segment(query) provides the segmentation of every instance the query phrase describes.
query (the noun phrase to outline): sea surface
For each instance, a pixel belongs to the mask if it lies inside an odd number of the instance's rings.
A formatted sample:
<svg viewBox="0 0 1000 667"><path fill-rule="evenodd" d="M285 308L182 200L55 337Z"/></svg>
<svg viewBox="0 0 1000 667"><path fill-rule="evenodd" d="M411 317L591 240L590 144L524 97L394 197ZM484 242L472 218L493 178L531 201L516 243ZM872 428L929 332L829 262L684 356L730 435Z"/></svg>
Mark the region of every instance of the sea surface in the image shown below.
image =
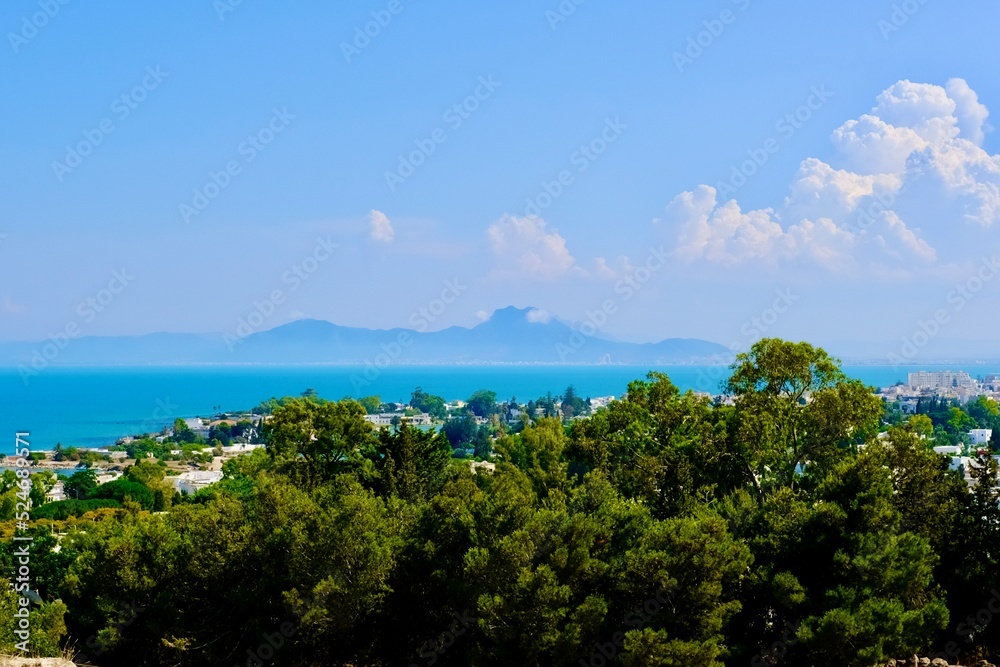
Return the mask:
<svg viewBox="0 0 1000 667"><path fill-rule="evenodd" d="M722 366L673 366L652 368L635 366L494 365L490 366L398 366L377 370L354 366L269 366L50 368L24 382L15 368L0 368L0 452L13 452L16 432L28 432L32 450L51 449L58 442L68 446L92 447L111 444L122 436L159 430L178 417L208 416L220 411L247 410L271 397L299 394L312 387L325 399L379 395L383 401L406 402L416 386L449 399L464 399L480 388L494 390L502 400L515 397L522 402L551 393L561 395L570 384L581 397L621 396L630 381L644 377L651 369L666 373L682 390L717 392L729 369ZM1000 364L991 365L898 367L884 366L844 366L845 373L880 388L905 380L908 370L965 370L975 377L1000 372Z"/></svg>

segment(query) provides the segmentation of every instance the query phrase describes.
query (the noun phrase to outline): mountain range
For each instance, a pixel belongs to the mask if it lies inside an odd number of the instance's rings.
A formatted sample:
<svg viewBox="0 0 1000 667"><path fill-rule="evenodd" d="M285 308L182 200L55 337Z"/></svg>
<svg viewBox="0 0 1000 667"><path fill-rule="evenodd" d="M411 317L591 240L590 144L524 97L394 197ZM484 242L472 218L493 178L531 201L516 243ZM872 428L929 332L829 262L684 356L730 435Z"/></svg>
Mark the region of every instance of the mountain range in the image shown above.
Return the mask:
<svg viewBox="0 0 1000 667"><path fill-rule="evenodd" d="M303 319L260 332L250 331L248 324L237 334L217 335L160 333L138 336L96 336L25 343L0 343L0 365L41 367L52 365L235 364L298 364L319 363L342 364L489 364L493 363L680 364L728 362L732 356L727 347L699 339L668 339L655 343L631 343L584 335L565 322L542 315L537 309L508 307L495 311L490 318L471 328L455 326L430 333L402 328L379 330L340 326L327 321Z"/></svg>

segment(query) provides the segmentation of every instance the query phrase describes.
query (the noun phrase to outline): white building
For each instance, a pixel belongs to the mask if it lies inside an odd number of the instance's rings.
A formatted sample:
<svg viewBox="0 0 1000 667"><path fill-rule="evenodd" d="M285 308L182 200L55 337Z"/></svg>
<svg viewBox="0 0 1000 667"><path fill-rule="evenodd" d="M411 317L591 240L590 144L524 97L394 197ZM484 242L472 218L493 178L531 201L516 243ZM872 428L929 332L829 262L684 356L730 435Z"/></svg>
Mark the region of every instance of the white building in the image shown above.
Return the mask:
<svg viewBox="0 0 1000 667"><path fill-rule="evenodd" d="M968 432L971 444L976 445L980 445L988 443L992 436L992 429L973 429Z"/></svg>
<svg viewBox="0 0 1000 667"><path fill-rule="evenodd" d="M393 412L389 413L383 413L371 415L365 415L365 420L377 426L387 426L392 425L394 419L403 420L412 425L430 425L432 421L429 413L423 413L416 415L408 416L403 412Z"/></svg>
<svg viewBox="0 0 1000 667"><path fill-rule="evenodd" d="M182 493L193 494L200 490L218 482L224 477L222 471L189 471L175 477L170 478L177 490Z"/></svg>
<svg viewBox="0 0 1000 667"><path fill-rule="evenodd" d="M592 410L596 410L602 407L607 407L611 402L615 400L615 396L604 396L600 397L590 398L590 403Z"/></svg>
<svg viewBox="0 0 1000 667"><path fill-rule="evenodd" d="M481 471L491 473L495 472L496 468L496 464L488 461L470 461L470 468L472 473L476 474Z"/></svg>
<svg viewBox="0 0 1000 667"><path fill-rule="evenodd" d="M191 418L183 420L188 428L197 435L207 439L210 429L200 418Z"/></svg>
<svg viewBox="0 0 1000 667"><path fill-rule="evenodd" d="M910 387L917 388L939 388L943 389L950 388L961 388L970 389L975 387L976 383L967 372L961 371L936 371L934 372L922 371L908 374L908 383Z"/></svg>
<svg viewBox="0 0 1000 667"><path fill-rule="evenodd" d="M933 451L939 454L955 457L960 456L962 451L962 447L958 446L938 446L933 448Z"/></svg>
<svg viewBox="0 0 1000 667"><path fill-rule="evenodd" d="M60 481L55 483L51 489L45 494L45 502L52 502L64 500L66 499L65 491L63 482Z"/></svg>
<svg viewBox="0 0 1000 667"><path fill-rule="evenodd" d="M223 446L222 449L223 453L227 455L235 455L249 453L255 450L263 447L263 445L255 444L249 444L241 443L228 446Z"/></svg>
<svg viewBox="0 0 1000 667"><path fill-rule="evenodd" d="M101 471L96 474L96 484L100 485L114 481L122 477L122 471Z"/></svg>
<svg viewBox="0 0 1000 667"><path fill-rule="evenodd" d="M976 481L972 474L972 470L975 460L973 457L953 457L950 466L951 470L957 470L963 473L966 482L971 489L976 485ZM1000 455L992 457L1000 464ZM1000 488L1000 472L997 479L998 488Z"/></svg>

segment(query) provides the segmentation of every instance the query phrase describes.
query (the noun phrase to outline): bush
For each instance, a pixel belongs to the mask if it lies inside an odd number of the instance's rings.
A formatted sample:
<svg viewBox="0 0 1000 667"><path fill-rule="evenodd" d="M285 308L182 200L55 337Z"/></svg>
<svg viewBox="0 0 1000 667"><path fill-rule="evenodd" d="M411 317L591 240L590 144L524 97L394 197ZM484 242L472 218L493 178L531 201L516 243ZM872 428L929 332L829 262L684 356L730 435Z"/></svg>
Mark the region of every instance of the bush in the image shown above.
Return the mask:
<svg viewBox="0 0 1000 667"><path fill-rule="evenodd" d="M145 485L122 478L98 487L88 496L88 500L95 499L112 499L124 504L125 497L130 497L145 510L153 510L154 504L154 496L152 491Z"/></svg>
<svg viewBox="0 0 1000 667"><path fill-rule="evenodd" d="M122 506L117 500L109 499L94 499L90 500L67 500L48 503L32 510L30 516L34 520L40 519L65 520L71 517L78 517L90 511L102 508L117 508Z"/></svg>

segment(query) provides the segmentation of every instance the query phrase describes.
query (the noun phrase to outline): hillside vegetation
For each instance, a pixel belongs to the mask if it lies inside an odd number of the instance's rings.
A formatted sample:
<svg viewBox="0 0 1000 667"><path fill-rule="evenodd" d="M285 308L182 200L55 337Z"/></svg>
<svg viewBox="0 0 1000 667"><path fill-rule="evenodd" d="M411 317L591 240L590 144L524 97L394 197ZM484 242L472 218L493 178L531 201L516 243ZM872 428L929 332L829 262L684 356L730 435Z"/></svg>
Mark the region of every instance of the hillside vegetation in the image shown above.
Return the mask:
<svg viewBox="0 0 1000 667"><path fill-rule="evenodd" d="M761 665L867 667L918 653L969 662L1000 655L1000 512L994 458L979 456L975 473L988 481L973 488L908 424L885 428L883 402L869 388L844 376L835 360L809 344L767 339L736 359L725 386L731 405L680 392L663 373L632 382L625 397L581 420L539 419L493 443L495 472L454 460L446 436L405 426L375 430L364 420L365 408L353 401L284 400L265 425L266 448L227 463L223 482L156 513L131 500L62 522L36 520L32 556L33 587L44 602L33 611L33 642L40 654L75 646L77 661L100 665L523 665L668 666ZM4 572L14 571L13 542L0 547ZM0 631L0 648L10 649L12 627ZM0 604L14 609L11 590Z"/></svg>

